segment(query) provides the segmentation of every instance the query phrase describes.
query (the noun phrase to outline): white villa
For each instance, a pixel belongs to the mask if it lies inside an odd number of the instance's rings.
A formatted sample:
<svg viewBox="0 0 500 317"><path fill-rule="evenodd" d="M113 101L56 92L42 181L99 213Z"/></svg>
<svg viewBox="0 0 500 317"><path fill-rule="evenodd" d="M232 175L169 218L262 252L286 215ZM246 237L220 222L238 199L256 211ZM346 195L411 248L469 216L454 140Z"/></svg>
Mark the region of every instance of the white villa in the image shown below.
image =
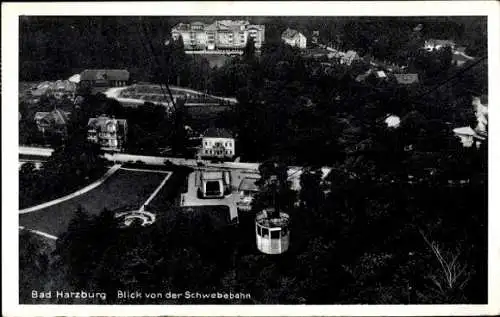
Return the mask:
<svg viewBox="0 0 500 317"><path fill-rule="evenodd" d="M103 150L121 151L123 149L127 136L127 120L123 119L118 119L107 117L105 114L96 118L90 118L88 122L88 130L87 139L91 142L99 144Z"/></svg>
<svg viewBox="0 0 500 317"><path fill-rule="evenodd" d="M214 158L233 158L235 155L235 140L232 134L228 131L224 129L213 128L209 128L203 133L201 150L199 156L203 157Z"/></svg>

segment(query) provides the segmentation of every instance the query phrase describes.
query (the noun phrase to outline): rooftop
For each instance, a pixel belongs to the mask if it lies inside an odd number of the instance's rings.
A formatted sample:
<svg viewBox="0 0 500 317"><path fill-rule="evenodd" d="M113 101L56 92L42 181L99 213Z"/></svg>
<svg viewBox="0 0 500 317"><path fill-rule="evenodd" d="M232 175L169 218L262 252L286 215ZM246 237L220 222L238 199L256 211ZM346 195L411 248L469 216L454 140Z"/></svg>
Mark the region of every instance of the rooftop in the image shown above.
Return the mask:
<svg viewBox="0 0 500 317"><path fill-rule="evenodd" d="M465 127L462 127L453 129L453 132L458 135L476 136L477 134L474 129L473 129L469 126Z"/></svg>
<svg viewBox="0 0 500 317"><path fill-rule="evenodd" d="M224 138L233 138L233 137L232 133L225 129L219 128L208 128L203 134L204 137Z"/></svg>
<svg viewBox="0 0 500 317"><path fill-rule="evenodd" d="M98 127L102 128L112 120L116 120L118 126L122 126L126 125L126 120L124 119L117 119L109 117L105 115L102 115L96 118L90 118L88 122L88 126L95 127L95 128Z"/></svg>
<svg viewBox="0 0 500 317"><path fill-rule="evenodd" d="M201 174L201 178L204 180L219 180L224 178L224 175L222 171L203 171Z"/></svg>

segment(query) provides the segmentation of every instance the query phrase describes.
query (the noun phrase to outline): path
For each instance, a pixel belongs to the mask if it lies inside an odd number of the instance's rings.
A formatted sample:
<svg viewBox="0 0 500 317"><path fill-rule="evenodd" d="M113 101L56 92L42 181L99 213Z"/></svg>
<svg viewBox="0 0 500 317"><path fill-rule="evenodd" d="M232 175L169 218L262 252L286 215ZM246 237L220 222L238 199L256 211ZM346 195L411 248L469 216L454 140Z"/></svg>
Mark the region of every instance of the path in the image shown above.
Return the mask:
<svg viewBox="0 0 500 317"><path fill-rule="evenodd" d="M120 93L124 90L132 86L127 86L125 87L116 87L110 88L103 93L109 98L113 98L119 101L124 102L139 103L143 104L145 100L134 98L126 98L120 97ZM199 95L203 95L213 99L228 102L232 104L237 104L237 98L225 97L221 97L205 93L191 89L185 88L169 85L171 90L178 91L191 94ZM154 102L156 103L160 103L164 105L170 106L173 104L169 102Z"/></svg>
<svg viewBox="0 0 500 317"><path fill-rule="evenodd" d="M146 206L151 202L161 189L166 183L172 174L171 172L168 172L166 176L160 184L156 189L144 203L141 207L140 206L139 212L143 212Z"/></svg>
<svg viewBox="0 0 500 317"><path fill-rule="evenodd" d="M60 203L74 198L75 197L83 194L92 190L100 185L118 170L122 166L119 164L115 164L99 179L93 183L73 193L51 201L44 203L31 207L20 210L18 214L24 214L34 212Z"/></svg>
<svg viewBox="0 0 500 317"><path fill-rule="evenodd" d="M58 238L58 237L51 235L47 233L36 230L28 229L24 228L26 227L20 226L19 225L19 230L25 230L32 233L42 236L51 240L57 240Z"/></svg>

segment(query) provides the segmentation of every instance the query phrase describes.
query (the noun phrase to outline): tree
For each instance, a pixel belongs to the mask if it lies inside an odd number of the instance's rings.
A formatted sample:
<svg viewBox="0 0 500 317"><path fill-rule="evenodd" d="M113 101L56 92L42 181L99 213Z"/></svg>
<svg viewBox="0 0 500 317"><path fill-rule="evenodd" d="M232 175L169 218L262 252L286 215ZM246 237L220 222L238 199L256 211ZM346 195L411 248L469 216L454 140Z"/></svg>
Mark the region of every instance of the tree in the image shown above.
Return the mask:
<svg viewBox="0 0 500 317"><path fill-rule="evenodd" d="M310 210L314 212L318 211L319 207L323 204L324 196L323 191L321 187L322 173L321 168L311 169L307 169L301 174L300 179L300 184L301 188L300 193L300 200L302 207L306 210Z"/></svg>
<svg viewBox="0 0 500 317"><path fill-rule="evenodd" d="M249 61L253 60L253 59L255 56L255 42L253 38L254 37L249 37L247 40L245 47L243 51L243 56L244 60Z"/></svg>
<svg viewBox="0 0 500 317"><path fill-rule="evenodd" d="M261 177L257 182L260 190L252 205L253 209L260 210L267 208L274 208L274 212L286 211L291 210L295 202L296 193L291 188L291 183L288 177L288 168L282 161L270 160L259 165L259 169Z"/></svg>
<svg viewBox="0 0 500 317"><path fill-rule="evenodd" d="M50 249L46 242L28 231L21 231L19 235L19 299L20 303L40 303L39 300L32 298L32 290L44 290L48 279L48 271L50 263Z"/></svg>

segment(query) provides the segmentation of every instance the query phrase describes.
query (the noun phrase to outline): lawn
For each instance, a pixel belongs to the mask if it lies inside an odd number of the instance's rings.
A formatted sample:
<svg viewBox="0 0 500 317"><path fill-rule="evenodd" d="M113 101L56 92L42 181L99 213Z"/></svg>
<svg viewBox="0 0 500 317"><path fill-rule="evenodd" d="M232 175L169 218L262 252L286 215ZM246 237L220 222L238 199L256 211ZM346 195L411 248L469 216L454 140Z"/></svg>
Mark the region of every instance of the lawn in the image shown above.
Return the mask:
<svg viewBox="0 0 500 317"><path fill-rule="evenodd" d="M166 175L164 173L144 172L129 171L119 170L101 185L91 191L67 201L31 213L19 215L20 225L30 229L34 229L54 235L58 236L65 231L77 208L80 204L89 214L98 214L105 208L112 210L128 207L137 209L144 203L162 181Z"/></svg>
<svg viewBox="0 0 500 317"><path fill-rule="evenodd" d="M158 193L155 197L149 204L146 210L156 213L160 217L171 217L174 206L179 206L179 201L181 192L187 191L187 181L188 175L192 172L192 168L182 167L173 167L173 173L165 185Z"/></svg>

